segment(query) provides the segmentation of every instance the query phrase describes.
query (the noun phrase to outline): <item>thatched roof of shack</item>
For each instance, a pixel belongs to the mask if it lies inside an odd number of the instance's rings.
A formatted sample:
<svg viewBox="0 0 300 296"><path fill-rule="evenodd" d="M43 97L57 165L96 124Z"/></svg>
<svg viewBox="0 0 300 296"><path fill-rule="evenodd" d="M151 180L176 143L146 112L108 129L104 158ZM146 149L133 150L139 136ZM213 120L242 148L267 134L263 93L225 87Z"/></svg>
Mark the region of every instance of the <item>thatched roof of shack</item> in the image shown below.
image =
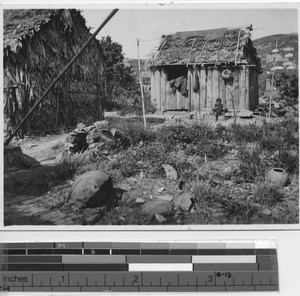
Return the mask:
<svg viewBox="0 0 300 296"><path fill-rule="evenodd" d="M254 63L259 66L260 64L256 51L252 44L250 31L252 30L252 25L239 28L225 28L200 31L196 31L178 32L174 34L162 36L162 41L154 58L151 63L152 66L190 64L221 64L240 63L245 62L250 63Z"/></svg>
<svg viewBox="0 0 300 296"><path fill-rule="evenodd" d="M13 9L15 10L3 10L4 82L5 89L11 85L17 86L16 93L18 102L17 106L21 117L25 116L28 105L32 105L44 92L50 84L82 47L91 35L83 17L79 11L74 9ZM40 120L44 120L44 125L52 126L55 119L55 112L60 111L58 123L71 125L81 118L89 116L96 110L95 106L99 100L95 97L102 85L105 77L105 64L101 52L100 45L95 41L90 44L68 71L64 74L33 115L32 121L36 126L41 125ZM60 98L59 107L56 103L58 95ZM30 92L30 98L26 98L26 92ZM15 116L16 110L9 112Z"/></svg>

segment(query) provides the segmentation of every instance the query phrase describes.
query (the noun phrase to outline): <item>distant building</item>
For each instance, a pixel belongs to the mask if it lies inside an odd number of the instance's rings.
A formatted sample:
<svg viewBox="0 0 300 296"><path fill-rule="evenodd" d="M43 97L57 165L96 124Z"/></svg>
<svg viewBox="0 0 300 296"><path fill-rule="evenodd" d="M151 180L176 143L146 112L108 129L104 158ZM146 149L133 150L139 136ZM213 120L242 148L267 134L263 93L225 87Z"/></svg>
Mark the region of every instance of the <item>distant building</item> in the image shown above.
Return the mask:
<svg viewBox="0 0 300 296"><path fill-rule="evenodd" d="M154 59L150 62L152 75L151 78L151 100L159 111L177 110L204 111L211 111L216 99L220 97L228 109L233 109L233 101L237 110L254 110L258 103L258 75L260 71L260 60L250 38L251 25L243 28L228 28L200 31L178 32L172 35L163 36L162 41Z"/></svg>

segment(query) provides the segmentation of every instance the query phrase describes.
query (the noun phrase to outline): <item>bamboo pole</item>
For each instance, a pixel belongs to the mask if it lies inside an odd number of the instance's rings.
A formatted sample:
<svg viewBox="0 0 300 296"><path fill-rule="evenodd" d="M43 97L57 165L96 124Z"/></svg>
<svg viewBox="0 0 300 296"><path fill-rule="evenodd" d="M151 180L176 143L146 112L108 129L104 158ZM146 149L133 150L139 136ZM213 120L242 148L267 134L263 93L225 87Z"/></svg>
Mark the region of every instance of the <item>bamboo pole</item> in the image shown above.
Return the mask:
<svg viewBox="0 0 300 296"><path fill-rule="evenodd" d="M271 83L271 92L269 104L269 119L270 121L271 113L271 106L273 94L274 88L274 79L275 73L276 59L276 55L274 58L274 60L273 69ZM278 42L276 38L276 52L275 54L277 53Z"/></svg>
<svg viewBox="0 0 300 296"><path fill-rule="evenodd" d="M139 80L141 92L142 100L143 117L144 122L144 126L146 129L147 123L146 125L145 109L144 96L142 84L141 72L141 68L139 54L139 46L140 40L141 39L137 38L137 47L138 59L139 75Z"/></svg>
<svg viewBox="0 0 300 296"><path fill-rule="evenodd" d="M80 50L73 58L65 67L61 72L54 80L46 90L44 93L37 101L34 105L25 116L18 126L16 128L5 142L4 145L8 145L13 138L15 136L26 120L46 96L57 82L79 57L100 31L115 14L117 13L118 9L114 9L107 17L98 28L89 38Z"/></svg>

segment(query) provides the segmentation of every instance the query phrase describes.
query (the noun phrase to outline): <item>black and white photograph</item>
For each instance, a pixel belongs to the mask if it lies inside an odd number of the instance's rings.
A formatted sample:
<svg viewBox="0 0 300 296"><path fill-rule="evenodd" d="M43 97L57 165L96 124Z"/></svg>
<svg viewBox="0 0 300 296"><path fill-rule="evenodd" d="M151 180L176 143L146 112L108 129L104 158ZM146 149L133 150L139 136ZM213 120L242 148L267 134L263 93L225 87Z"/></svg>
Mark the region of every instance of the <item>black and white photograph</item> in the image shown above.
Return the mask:
<svg viewBox="0 0 300 296"><path fill-rule="evenodd" d="M290 6L280 7L269 5L251 8L242 5L214 7L168 5L101 8L77 7L6 7L2 8L3 26L3 192L4 226L49 225L93 226L238 225L294 225L299 224L298 37L298 9Z"/></svg>

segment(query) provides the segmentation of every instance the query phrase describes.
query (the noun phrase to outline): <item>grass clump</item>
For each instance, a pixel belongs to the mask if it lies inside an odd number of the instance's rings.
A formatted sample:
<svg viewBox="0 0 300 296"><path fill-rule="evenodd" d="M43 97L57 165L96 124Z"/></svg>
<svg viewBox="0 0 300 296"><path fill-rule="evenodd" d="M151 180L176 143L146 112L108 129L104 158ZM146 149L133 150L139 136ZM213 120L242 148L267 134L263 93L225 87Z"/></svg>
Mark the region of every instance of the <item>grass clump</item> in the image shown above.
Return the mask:
<svg viewBox="0 0 300 296"><path fill-rule="evenodd" d="M262 136L262 128L253 123L253 124L244 125L236 124L235 124L231 126L232 136L235 141L240 142L254 142Z"/></svg>
<svg viewBox="0 0 300 296"><path fill-rule="evenodd" d="M284 196L283 194L277 186L275 186L268 184L262 183L258 185L258 186L254 193L253 197L253 201L261 205L266 206L274 206L279 202L283 200Z"/></svg>
<svg viewBox="0 0 300 296"><path fill-rule="evenodd" d="M262 157L262 150L260 147L256 147L253 149L248 149L244 146L241 146L238 150L238 156L241 162L240 165L240 171L243 178L245 182L253 183L256 179L261 177L265 174L266 165L263 160Z"/></svg>
<svg viewBox="0 0 300 296"><path fill-rule="evenodd" d="M204 138L209 139L213 139L213 128L209 125L205 123L200 123L202 124L184 125L180 124L161 127L157 132L157 140L162 143L164 143L165 147L171 150L177 145L188 144L194 144L203 139Z"/></svg>

